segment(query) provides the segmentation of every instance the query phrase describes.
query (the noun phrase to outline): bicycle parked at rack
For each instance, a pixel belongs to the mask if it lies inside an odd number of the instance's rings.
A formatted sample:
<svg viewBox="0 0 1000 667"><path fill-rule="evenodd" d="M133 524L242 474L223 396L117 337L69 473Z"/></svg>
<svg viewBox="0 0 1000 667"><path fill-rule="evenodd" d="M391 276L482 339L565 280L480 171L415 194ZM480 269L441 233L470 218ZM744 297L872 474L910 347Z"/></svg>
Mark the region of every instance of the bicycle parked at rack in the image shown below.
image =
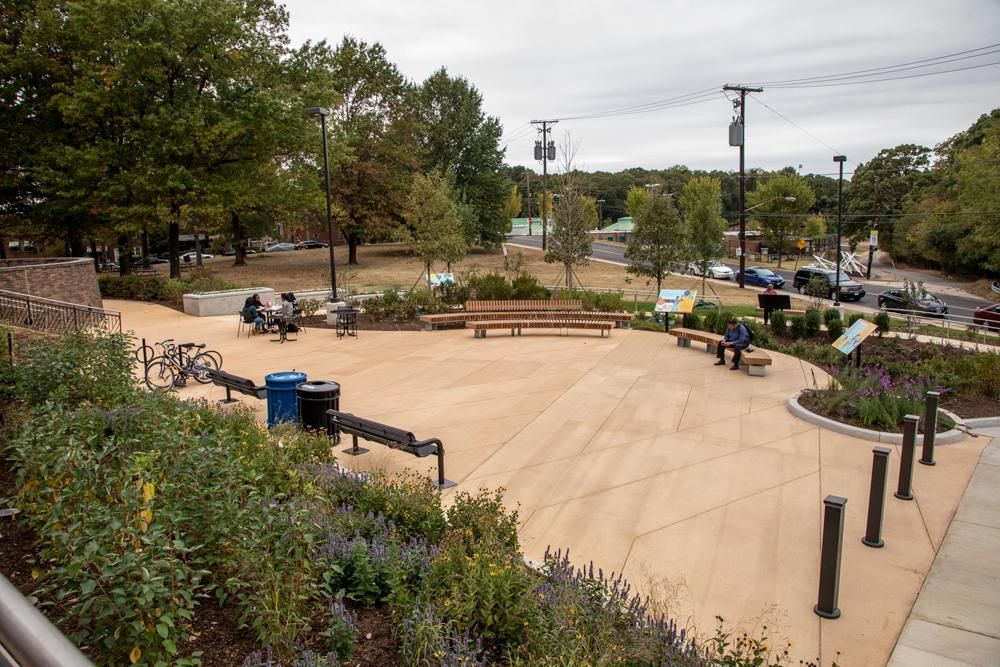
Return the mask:
<svg viewBox="0 0 1000 667"><path fill-rule="evenodd" d="M145 369L145 381L148 387L155 390L166 390L176 386L184 386L189 377L203 384L211 382L207 375L207 370L219 370L221 366L221 354L211 350L204 350L205 344L186 343L182 344L175 344L169 339L159 344L164 353L149 360ZM196 353L191 352L198 349Z"/></svg>
<svg viewBox="0 0 1000 667"><path fill-rule="evenodd" d="M178 352L177 345L171 337L162 341L157 342L152 346L145 344L145 338L142 343L135 351L135 357L139 363L148 366L151 361L158 356L173 355ZM214 350L202 350L198 355L206 355L214 358L218 368L221 368L223 360L221 354ZM199 347L203 348L206 346L202 345Z"/></svg>

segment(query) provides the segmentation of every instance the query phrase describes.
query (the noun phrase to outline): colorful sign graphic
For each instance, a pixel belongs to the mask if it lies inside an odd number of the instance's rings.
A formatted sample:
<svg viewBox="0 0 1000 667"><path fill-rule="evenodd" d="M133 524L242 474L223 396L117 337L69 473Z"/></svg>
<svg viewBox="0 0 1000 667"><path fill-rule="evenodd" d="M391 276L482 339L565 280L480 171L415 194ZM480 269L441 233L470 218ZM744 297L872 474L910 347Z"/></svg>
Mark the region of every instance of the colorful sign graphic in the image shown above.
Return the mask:
<svg viewBox="0 0 1000 667"><path fill-rule="evenodd" d="M664 289L659 292L658 299L655 308L655 312L668 313L691 313L693 309L697 292L693 290Z"/></svg>
<svg viewBox="0 0 1000 667"><path fill-rule="evenodd" d="M455 283L454 278L452 273L430 273L430 282L432 287L439 287L443 284L448 283Z"/></svg>
<svg viewBox="0 0 1000 667"><path fill-rule="evenodd" d="M863 319L859 319L852 325L832 344L837 350L846 355L851 353L862 341L876 331L879 328L874 324Z"/></svg>

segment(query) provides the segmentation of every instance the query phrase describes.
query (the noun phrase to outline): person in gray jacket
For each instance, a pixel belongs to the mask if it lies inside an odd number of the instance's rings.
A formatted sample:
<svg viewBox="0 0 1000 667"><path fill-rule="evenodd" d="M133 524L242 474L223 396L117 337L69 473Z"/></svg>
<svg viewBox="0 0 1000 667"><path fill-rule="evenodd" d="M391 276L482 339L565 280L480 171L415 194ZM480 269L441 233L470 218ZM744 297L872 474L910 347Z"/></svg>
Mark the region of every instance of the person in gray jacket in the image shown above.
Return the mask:
<svg viewBox="0 0 1000 667"><path fill-rule="evenodd" d="M742 351L748 347L750 342L750 335L746 325L737 321L735 318L731 318L728 323L727 330L722 341L717 348L718 361L714 364L720 366L726 364L725 357L725 351L727 348L733 350L733 364L729 370L738 370L741 357Z"/></svg>

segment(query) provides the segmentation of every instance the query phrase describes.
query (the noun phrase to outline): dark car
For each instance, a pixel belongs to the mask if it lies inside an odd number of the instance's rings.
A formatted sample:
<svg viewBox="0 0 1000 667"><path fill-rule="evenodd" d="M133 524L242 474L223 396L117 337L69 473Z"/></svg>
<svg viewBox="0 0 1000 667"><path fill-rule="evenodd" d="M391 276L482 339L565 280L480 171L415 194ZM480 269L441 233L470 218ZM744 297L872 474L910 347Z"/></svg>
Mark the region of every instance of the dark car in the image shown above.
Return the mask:
<svg viewBox="0 0 1000 667"><path fill-rule="evenodd" d="M310 240L306 240L295 245L296 249L309 249L324 248L328 247L329 244L318 241Z"/></svg>
<svg viewBox="0 0 1000 667"><path fill-rule="evenodd" d="M990 329L996 331L1000 331L1000 304L994 304L994 305L982 307L977 309L973 312L973 321L974 325Z"/></svg>
<svg viewBox="0 0 1000 667"><path fill-rule="evenodd" d="M133 262L133 266L138 267L148 267L157 264L165 264L170 262L164 259L159 258L150 256L151 257L141 258Z"/></svg>
<svg viewBox="0 0 1000 667"><path fill-rule="evenodd" d="M807 286L814 276L819 276L826 282L827 288L826 297L832 299L836 291L837 270L816 266L806 266L797 271L793 279L793 287L798 290L800 294L808 294ZM845 273L841 272L839 301L860 301L866 294L864 286L848 277Z"/></svg>
<svg viewBox="0 0 1000 667"><path fill-rule="evenodd" d="M746 268L745 274L744 283L750 285L765 287L772 285L776 288L780 288L785 284L785 280L779 275L768 269L760 267ZM735 279L739 280L740 275L738 271Z"/></svg>
<svg viewBox="0 0 1000 667"><path fill-rule="evenodd" d="M921 313L925 316L934 317L944 317L948 312L947 305L942 300L926 291L912 303L908 303L908 298L904 289L891 289L878 294L878 307L886 310L903 311L911 311Z"/></svg>

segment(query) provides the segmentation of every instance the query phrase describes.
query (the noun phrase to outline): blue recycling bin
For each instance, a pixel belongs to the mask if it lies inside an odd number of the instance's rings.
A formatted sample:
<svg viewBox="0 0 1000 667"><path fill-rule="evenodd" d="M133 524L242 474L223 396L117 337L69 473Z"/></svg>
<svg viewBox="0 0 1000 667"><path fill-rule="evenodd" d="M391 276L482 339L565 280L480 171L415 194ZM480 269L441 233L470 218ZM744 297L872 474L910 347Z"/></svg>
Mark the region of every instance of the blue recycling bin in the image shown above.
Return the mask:
<svg viewBox="0 0 1000 667"><path fill-rule="evenodd" d="M272 427L279 423L298 423L298 412L296 387L307 380L306 374L293 371L285 371L265 375L265 385L267 389L267 402L268 426Z"/></svg>

